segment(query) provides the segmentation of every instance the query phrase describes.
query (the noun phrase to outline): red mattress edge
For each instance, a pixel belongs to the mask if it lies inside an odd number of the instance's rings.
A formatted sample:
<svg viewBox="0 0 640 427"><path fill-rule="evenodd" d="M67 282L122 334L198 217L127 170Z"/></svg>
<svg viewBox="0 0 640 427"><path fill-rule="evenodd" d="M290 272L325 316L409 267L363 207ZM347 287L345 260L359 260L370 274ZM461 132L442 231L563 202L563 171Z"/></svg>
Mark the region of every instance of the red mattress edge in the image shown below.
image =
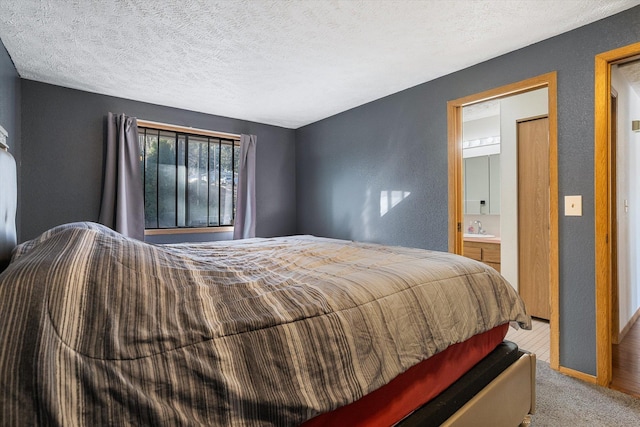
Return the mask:
<svg viewBox="0 0 640 427"><path fill-rule="evenodd" d="M387 384L352 403L315 417L301 424L305 427L318 427L344 425L364 427L369 426L393 425L441 393L492 351L502 342L510 326L506 323L483 333L474 336L463 342L455 344L410 368Z"/></svg>

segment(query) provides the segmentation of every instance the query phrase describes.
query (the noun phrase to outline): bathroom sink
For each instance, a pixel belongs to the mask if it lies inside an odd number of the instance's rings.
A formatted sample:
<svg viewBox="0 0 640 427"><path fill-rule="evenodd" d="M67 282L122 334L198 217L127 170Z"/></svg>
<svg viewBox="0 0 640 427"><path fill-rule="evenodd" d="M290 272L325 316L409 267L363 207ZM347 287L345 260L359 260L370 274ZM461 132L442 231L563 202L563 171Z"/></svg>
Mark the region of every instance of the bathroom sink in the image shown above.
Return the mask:
<svg viewBox="0 0 640 427"><path fill-rule="evenodd" d="M495 235L487 234L468 233L464 233L463 237L478 238L488 238L495 237Z"/></svg>

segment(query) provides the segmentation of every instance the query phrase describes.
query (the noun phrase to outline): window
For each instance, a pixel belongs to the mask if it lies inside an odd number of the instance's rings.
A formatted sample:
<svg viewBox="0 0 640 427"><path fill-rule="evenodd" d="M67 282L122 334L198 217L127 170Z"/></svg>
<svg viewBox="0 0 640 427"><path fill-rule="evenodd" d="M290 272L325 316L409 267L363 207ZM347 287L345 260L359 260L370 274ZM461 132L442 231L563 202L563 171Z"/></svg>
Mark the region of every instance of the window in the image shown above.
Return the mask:
<svg viewBox="0 0 640 427"><path fill-rule="evenodd" d="M229 136L219 136L215 133L206 131L199 132L170 126L147 127L145 121L139 120L138 129L142 166L144 173L145 229L151 230L207 228L210 232L214 227L227 227L233 225L235 216L239 153L239 140Z"/></svg>

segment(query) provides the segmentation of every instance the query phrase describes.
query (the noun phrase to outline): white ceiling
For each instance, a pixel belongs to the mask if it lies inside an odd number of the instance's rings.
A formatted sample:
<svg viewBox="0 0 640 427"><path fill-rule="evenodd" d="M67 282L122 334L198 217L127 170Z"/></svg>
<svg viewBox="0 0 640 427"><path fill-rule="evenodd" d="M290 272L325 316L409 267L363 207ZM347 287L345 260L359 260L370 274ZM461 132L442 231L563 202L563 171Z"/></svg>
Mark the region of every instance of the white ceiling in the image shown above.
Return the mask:
<svg viewBox="0 0 640 427"><path fill-rule="evenodd" d="M500 115L500 99L494 99L470 105L463 107L462 111L463 115L463 122L471 121L493 116Z"/></svg>
<svg viewBox="0 0 640 427"><path fill-rule="evenodd" d="M570 30L640 4L640 0L231 0L224 1L190 0L0 0L0 36L22 78L98 93L291 128L296 128Z"/></svg>
<svg viewBox="0 0 640 427"><path fill-rule="evenodd" d="M618 65L620 71L630 84L632 88L640 98L640 60L634 60L629 62L623 63Z"/></svg>

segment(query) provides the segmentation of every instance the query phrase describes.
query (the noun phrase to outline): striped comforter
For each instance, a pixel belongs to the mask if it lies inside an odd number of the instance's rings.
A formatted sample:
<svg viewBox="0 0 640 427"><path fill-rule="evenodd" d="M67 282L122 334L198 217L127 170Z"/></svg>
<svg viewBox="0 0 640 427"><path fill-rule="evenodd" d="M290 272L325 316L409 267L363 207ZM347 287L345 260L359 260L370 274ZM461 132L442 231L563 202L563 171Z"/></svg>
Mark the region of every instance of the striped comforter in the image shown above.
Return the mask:
<svg viewBox="0 0 640 427"><path fill-rule="evenodd" d="M0 416L2 425L237 425L293 425L358 399L422 360L473 335L512 320L529 329L531 322L514 290L494 270L472 260L445 253L302 236L217 243L157 246L130 240L95 223L76 223L57 227L15 249L11 265L0 276Z"/></svg>

